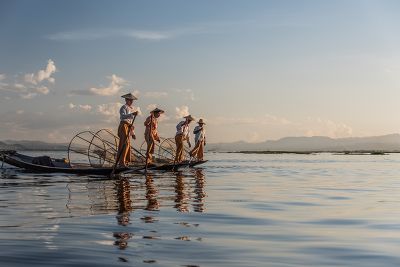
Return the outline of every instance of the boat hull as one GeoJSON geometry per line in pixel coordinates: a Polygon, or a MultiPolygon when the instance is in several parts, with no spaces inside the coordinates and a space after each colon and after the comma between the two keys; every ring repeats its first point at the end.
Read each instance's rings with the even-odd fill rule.
{"type": "MultiPolygon", "coordinates": [[[[2,153],[0,159],[2,161],[8,164],[25,170],[30,172],[45,173],[65,173],[85,175],[91,174],[92,175],[106,175],[117,174],[128,171],[132,173],[139,172],[144,170],[145,166],[137,166],[132,168],[124,167],[123,168],[119,167],[114,170],[114,173],[112,167],[72,167],[67,164],[63,164],[66,166],[48,166],[37,164],[32,163],[34,158],[32,157],[15,152],[11,153],[10,152],[6,153],[2,153]]],[[[171,171],[175,171],[180,168],[187,167],[193,167],[197,165],[205,163],[207,161],[200,161],[198,162],[190,162],[175,164],[169,164],[155,165],[149,166],[152,170],[171,171]]]]}

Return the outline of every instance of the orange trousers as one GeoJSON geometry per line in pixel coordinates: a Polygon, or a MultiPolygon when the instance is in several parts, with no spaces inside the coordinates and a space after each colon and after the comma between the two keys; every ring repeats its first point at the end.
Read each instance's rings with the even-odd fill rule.
{"type": "Polygon", "coordinates": [[[190,156],[193,157],[194,157],[198,160],[203,160],[204,154],[204,141],[202,140],[200,141],[198,141],[195,146],[190,152],[190,156]]]}
{"type": "Polygon", "coordinates": [[[156,142],[149,137],[150,136],[145,136],[146,144],[147,142],[147,147],[148,155],[146,155],[146,157],[148,156],[148,163],[152,163],[153,161],[153,157],[155,144],[153,143],[156,142]]]}
{"type": "Polygon", "coordinates": [[[120,156],[118,164],[123,165],[127,165],[132,161],[131,150],[131,146],[129,128],[129,124],[126,122],[121,121],[118,128],[118,132],[119,142],[117,156],[120,155],[120,156]]]}
{"type": "Polygon", "coordinates": [[[179,134],[175,136],[176,147],[176,151],[175,162],[178,163],[183,161],[184,155],[184,146],[183,142],[185,139],[183,135],[181,134],[179,134]]]}

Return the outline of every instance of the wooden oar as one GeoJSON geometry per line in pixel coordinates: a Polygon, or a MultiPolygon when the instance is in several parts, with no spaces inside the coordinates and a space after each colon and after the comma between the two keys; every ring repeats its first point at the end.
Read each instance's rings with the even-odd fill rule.
{"type": "Polygon", "coordinates": [[[115,170],[117,166],[123,151],[124,151],[130,137],[130,135],[131,129],[136,118],[137,114],[135,114],[132,120],[132,122],[129,126],[128,131],[128,135],[123,145],[122,146],[120,151],[118,152],[116,160],[111,173],[110,176],[113,176],[115,172],[115,170]]]}

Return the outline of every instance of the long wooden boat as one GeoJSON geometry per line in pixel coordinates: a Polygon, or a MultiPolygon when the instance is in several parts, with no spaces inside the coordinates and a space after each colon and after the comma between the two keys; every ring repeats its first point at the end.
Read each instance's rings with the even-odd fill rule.
{"type": "MultiPolygon", "coordinates": [[[[110,175],[112,172],[114,167],[97,167],[77,165],[71,165],[64,160],[51,158],[46,156],[40,157],[34,157],[22,154],[15,151],[0,151],[0,161],[19,168],[23,168],[25,170],[30,172],[49,173],[66,173],[77,174],[110,175]]],[[[207,161],[193,161],[191,162],[184,162],[177,164],[172,163],[158,164],[153,164],[149,165],[149,169],[153,170],[170,171],[174,171],[184,167],[193,167],[206,162],[207,161]]],[[[142,164],[130,167],[118,167],[114,172],[116,174],[124,172],[134,173],[135,172],[142,172],[146,166],[142,164]]]]}

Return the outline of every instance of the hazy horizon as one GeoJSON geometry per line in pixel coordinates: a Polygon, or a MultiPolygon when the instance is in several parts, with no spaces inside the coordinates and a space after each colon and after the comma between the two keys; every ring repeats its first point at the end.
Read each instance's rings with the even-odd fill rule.
{"type": "MultiPolygon", "coordinates": [[[[229,144],[240,143],[242,142],[250,144],[254,144],[272,142],[281,141],[279,140],[294,138],[329,138],[332,140],[348,139],[367,138],[379,138],[384,137],[399,136],[400,138],[400,133],[390,133],[392,134],[387,134],[375,136],[358,136],[344,137],[340,137],[334,138],[336,137],[322,136],[285,136],[280,138],[274,139],[268,139],[255,142],[248,142],[244,140],[240,140],[229,142],[212,142],[208,144],[214,144],[216,145],[225,143],[229,144]]],[[[0,139],[0,142],[6,142],[4,143],[15,142],[43,142],[53,144],[67,144],[71,141],[69,140],[66,142],[49,141],[45,141],[37,139],[0,139]]],[[[133,144],[136,148],[139,144],[140,146],[142,142],[144,142],[143,138],[137,138],[136,140],[132,140],[133,144]]],[[[116,134],[115,131],[114,134],[116,134]]]]}
{"type": "Polygon", "coordinates": [[[89,1],[79,2],[39,0],[5,0],[0,2],[0,31],[3,46],[0,50],[0,139],[35,140],[50,142],[68,142],[76,133],[89,129],[112,128],[115,133],[118,125],[118,109],[122,103],[121,94],[134,91],[140,99],[134,103],[143,113],[136,121],[137,136],[143,136],[143,122],[149,111],[156,106],[167,111],[160,121],[161,136],[172,137],[180,118],[189,113],[206,121],[208,143],[244,141],[253,143],[293,136],[327,136],[332,138],[378,136],[399,132],[400,96],[400,54],[399,50],[400,2],[394,1],[208,1],[194,2],[180,1],[156,2],[122,1],[89,1]]]}

